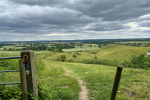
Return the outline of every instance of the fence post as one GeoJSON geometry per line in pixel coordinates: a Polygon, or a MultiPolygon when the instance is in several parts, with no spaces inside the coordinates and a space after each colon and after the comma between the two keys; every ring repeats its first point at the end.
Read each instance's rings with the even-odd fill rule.
{"type": "MultiPolygon", "coordinates": [[[[32,50],[24,50],[26,51],[22,51],[21,54],[21,59],[24,59],[25,61],[26,76],[27,84],[27,90],[28,92],[32,91],[32,93],[36,96],[38,96],[38,91],[37,78],[36,69],[35,54],[32,50]]],[[[28,95],[28,100],[32,100],[30,95],[28,95]]]]}
{"type": "Polygon", "coordinates": [[[110,100],[115,100],[118,88],[120,79],[121,78],[121,74],[123,69],[123,67],[117,66],[117,69],[115,77],[112,91],[111,95],[110,100]]]}
{"type": "Polygon", "coordinates": [[[20,69],[20,76],[21,84],[22,98],[23,100],[27,100],[28,98],[28,94],[26,93],[27,91],[27,86],[26,79],[25,66],[24,59],[20,59],[19,61],[20,69]]]}

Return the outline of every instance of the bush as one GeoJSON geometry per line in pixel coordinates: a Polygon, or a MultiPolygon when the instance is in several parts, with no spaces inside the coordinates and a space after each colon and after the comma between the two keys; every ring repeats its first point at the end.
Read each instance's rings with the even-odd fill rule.
{"type": "Polygon", "coordinates": [[[66,57],[63,53],[60,57],[60,61],[64,62],[66,58],[66,57]]]}
{"type": "Polygon", "coordinates": [[[133,55],[130,57],[128,61],[124,61],[123,64],[124,67],[139,68],[145,69],[150,68],[150,59],[147,57],[145,57],[145,54],[142,54],[138,56],[133,56],[133,55]]]}
{"type": "Polygon", "coordinates": [[[73,57],[76,58],[76,56],[77,55],[73,54],[73,57]]]}

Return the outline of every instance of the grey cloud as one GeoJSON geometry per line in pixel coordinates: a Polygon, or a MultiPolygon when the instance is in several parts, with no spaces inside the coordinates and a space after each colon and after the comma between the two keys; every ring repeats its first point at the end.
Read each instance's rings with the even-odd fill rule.
{"type": "Polygon", "coordinates": [[[150,14],[146,15],[145,15],[138,18],[139,23],[140,22],[142,21],[146,21],[150,20],[150,14]]]}
{"type": "Polygon", "coordinates": [[[139,1],[140,3],[139,2],[139,7],[141,7],[145,8],[150,7],[150,1],[148,0],[143,0],[139,1]]]}
{"type": "Polygon", "coordinates": [[[31,5],[39,5],[43,6],[50,5],[56,5],[64,3],[66,0],[9,0],[16,3],[17,3],[31,5]]]}
{"type": "Polygon", "coordinates": [[[73,26],[77,25],[75,24],[82,25],[93,22],[95,19],[89,17],[85,15],[84,15],[80,12],[68,9],[63,8],[65,9],[50,7],[41,7],[35,6],[31,7],[27,6],[25,6],[15,9],[15,12],[11,12],[11,14],[2,16],[0,16],[1,19],[3,19],[2,23],[4,27],[19,28],[39,27],[43,26],[43,24],[45,24],[54,25],[55,27],[59,26],[63,28],[73,26]],[[13,16],[11,15],[12,13],[13,15],[13,16]],[[27,9],[24,9],[25,8],[27,9]]]}
{"type": "Polygon", "coordinates": [[[135,0],[101,0],[68,0],[35,0],[37,1],[31,0],[23,0],[25,1],[17,0],[12,0],[10,1],[17,2],[30,5],[34,5],[43,6],[43,4],[47,4],[45,5],[53,7],[58,7],[62,9],[64,8],[69,9],[80,12],[82,12],[83,15],[85,15],[96,18],[103,18],[103,20],[107,21],[124,20],[136,18],[144,14],[146,14],[150,12],[150,8],[148,5],[146,9],[141,6],[145,6],[150,3],[149,0],[145,0],[139,1],[138,2],[135,0]],[[70,2],[72,1],[72,3],[70,2]]]}
{"type": "MultiPolygon", "coordinates": [[[[104,37],[104,35],[112,35],[114,34],[119,36],[120,34],[120,30],[121,30],[125,31],[133,27],[130,27],[124,25],[131,22],[133,22],[138,23],[139,27],[148,27],[150,26],[149,21],[150,7],[146,4],[149,4],[150,2],[149,0],[135,1],[137,0],[81,0],[26,0],[3,0],[0,4],[0,14],[0,29],[1,33],[0,32],[0,37],[6,36],[1,34],[3,33],[15,34],[13,35],[16,36],[16,39],[20,37],[24,35],[25,34],[29,34],[34,37],[36,33],[37,34],[39,35],[34,38],[40,39],[45,38],[43,39],[47,39],[48,37],[46,38],[41,35],[47,34],[51,34],[55,33],[58,34],[58,36],[53,37],[49,35],[49,38],[60,38],[59,34],[73,34],[73,38],[90,38],[94,37],[93,34],[95,35],[104,37]],[[94,34],[94,32],[98,33],[99,34],[94,34]]],[[[63,37],[61,38],[70,37],[66,35],[65,35],[60,37],[63,37]]],[[[133,31],[129,31],[127,34],[131,32],[133,31]]]]}
{"type": "MultiPolygon", "coordinates": [[[[142,15],[144,14],[148,14],[150,12],[150,8],[149,10],[148,7],[146,9],[138,6],[140,6],[140,5],[143,1],[136,2],[138,1],[134,0],[105,0],[81,0],[81,2],[80,2],[74,6],[70,5],[68,5],[72,10],[73,8],[77,10],[82,12],[82,13],[91,17],[98,18],[103,18],[103,20],[107,21],[124,20],[132,19],[137,18],[142,15]]],[[[145,4],[150,1],[146,0],[145,0],[145,4]]]]}
{"type": "MultiPolygon", "coordinates": [[[[149,29],[150,26],[150,21],[143,21],[145,22],[140,22],[138,25],[142,27],[148,27],[149,29]]],[[[150,30],[149,30],[149,31],[150,31],[150,30]]]]}
{"type": "Polygon", "coordinates": [[[123,25],[124,22],[120,23],[122,22],[118,23],[120,22],[103,22],[93,25],[89,28],[88,27],[89,30],[98,31],[106,31],[119,30],[128,29],[131,27],[123,25]]]}

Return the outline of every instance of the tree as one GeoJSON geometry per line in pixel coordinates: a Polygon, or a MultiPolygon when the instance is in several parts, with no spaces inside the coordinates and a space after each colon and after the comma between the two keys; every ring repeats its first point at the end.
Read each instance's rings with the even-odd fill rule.
{"type": "Polygon", "coordinates": [[[98,44],[98,47],[101,48],[101,44],[98,44]]]}
{"type": "Polygon", "coordinates": [[[9,48],[9,51],[12,51],[13,49],[14,48],[9,48]]]}
{"type": "Polygon", "coordinates": [[[62,49],[63,48],[57,48],[56,47],[55,52],[63,52],[62,49]]]}
{"type": "Polygon", "coordinates": [[[36,44],[33,45],[36,46],[36,44]]]}
{"type": "Polygon", "coordinates": [[[32,43],[29,45],[32,46],[32,43]]]}
{"type": "Polygon", "coordinates": [[[4,52],[5,51],[8,49],[4,48],[4,52]]]}

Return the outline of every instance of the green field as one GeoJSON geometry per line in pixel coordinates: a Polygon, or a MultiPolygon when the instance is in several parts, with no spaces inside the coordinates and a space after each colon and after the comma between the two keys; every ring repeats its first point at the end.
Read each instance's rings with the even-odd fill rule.
{"type": "Polygon", "coordinates": [[[0,54],[4,54],[15,55],[20,55],[20,52],[22,51],[0,51],[0,54]]]}
{"type": "MultiPolygon", "coordinates": [[[[59,53],[54,53],[52,52],[46,55],[51,55],[46,58],[49,59],[53,60],[58,59],[56,58],[60,57],[60,55],[64,54],[66,56],[66,60],[70,60],[78,62],[81,60],[86,59],[94,59],[96,57],[99,59],[115,60],[116,60],[120,62],[125,61],[123,60],[128,60],[131,55],[135,55],[146,54],[147,56],[147,51],[150,50],[150,47],[137,47],[127,46],[114,44],[110,44],[108,45],[98,49],[85,51],[81,52],[75,52],[59,53]],[[73,56],[75,53],[77,57],[75,58],[73,58],[73,56]]],[[[91,48],[93,47],[88,47],[91,48]]],[[[70,50],[69,48],[68,50],[70,50]]]]}
{"type": "Polygon", "coordinates": [[[79,51],[92,50],[98,49],[98,47],[94,47],[84,46],[75,46],[75,48],[69,49],[63,49],[64,52],[72,52],[79,51]]]}
{"type": "Polygon", "coordinates": [[[4,46],[1,48],[0,49],[0,50],[4,50],[5,47],[8,51],[10,48],[15,49],[21,49],[26,47],[16,47],[16,45],[14,46],[4,46]]]}
{"type": "Polygon", "coordinates": [[[0,50],[3,50],[5,48],[0,48],[0,50]]]}
{"type": "MultiPolygon", "coordinates": [[[[111,92],[113,85],[114,80],[117,67],[118,66],[111,66],[91,64],[76,63],[86,59],[95,59],[96,56],[98,60],[99,59],[103,59],[114,60],[114,59],[119,62],[121,62],[125,60],[128,60],[131,55],[139,55],[145,53],[145,55],[149,49],[150,51],[150,47],[135,47],[113,44],[109,44],[109,45],[93,50],[88,50],[81,52],[68,52],[64,53],[48,52],[40,51],[36,56],[36,64],[38,77],[38,81],[39,89],[43,90],[41,92],[40,90],[41,100],[48,98],[46,99],[50,100],[79,100],[79,94],[81,90],[81,84],[79,84],[79,79],[83,81],[83,85],[88,89],[88,96],[89,100],[109,100],[110,98],[111,92]],[[61,55],[65,55],[68,62],[60,62],[52,61],[59,58],[60,60],[61,55]],[[74,53],[76,56],[76,58],[73,58],[74,53]],[[69,60],[72,60],[73,62],[69,62],[69,60]]],[[[118,90],[116,100],[150,100],[150,91],[149,93],[150,85],[150,70],[132,68],[124,67],[123,70],[118,90]]],[[[15,82],[19,81],[19,74],[17,73],[12,73],[8,74],[0,74],[0,78],[1,82],[15,82]],[[12,78],[12,76],[14,77],[16,78],[12,78]]],[[[18,69],[18,65],[14,66],[15,65],[19,62],[16,60],[11,61],[11,59],[9,64],[6,60],[6,62],[0,62],[1,63],[6,64],[8,65],[4,67],[0,66],[0,70],[3,70],[18,69]]],[[[10,54],[4,55],[4,51],[3,51],[1,56],[8,56],[19,55],[20,51],[16,52],[9,51],[5,52],[10,54]]],[[[74,48],[76,49],[80,49],[80,45],[79,48],[74,48]]],[[[95,48],[93,47],[86,47],[89,48],[95,48]]]]}

